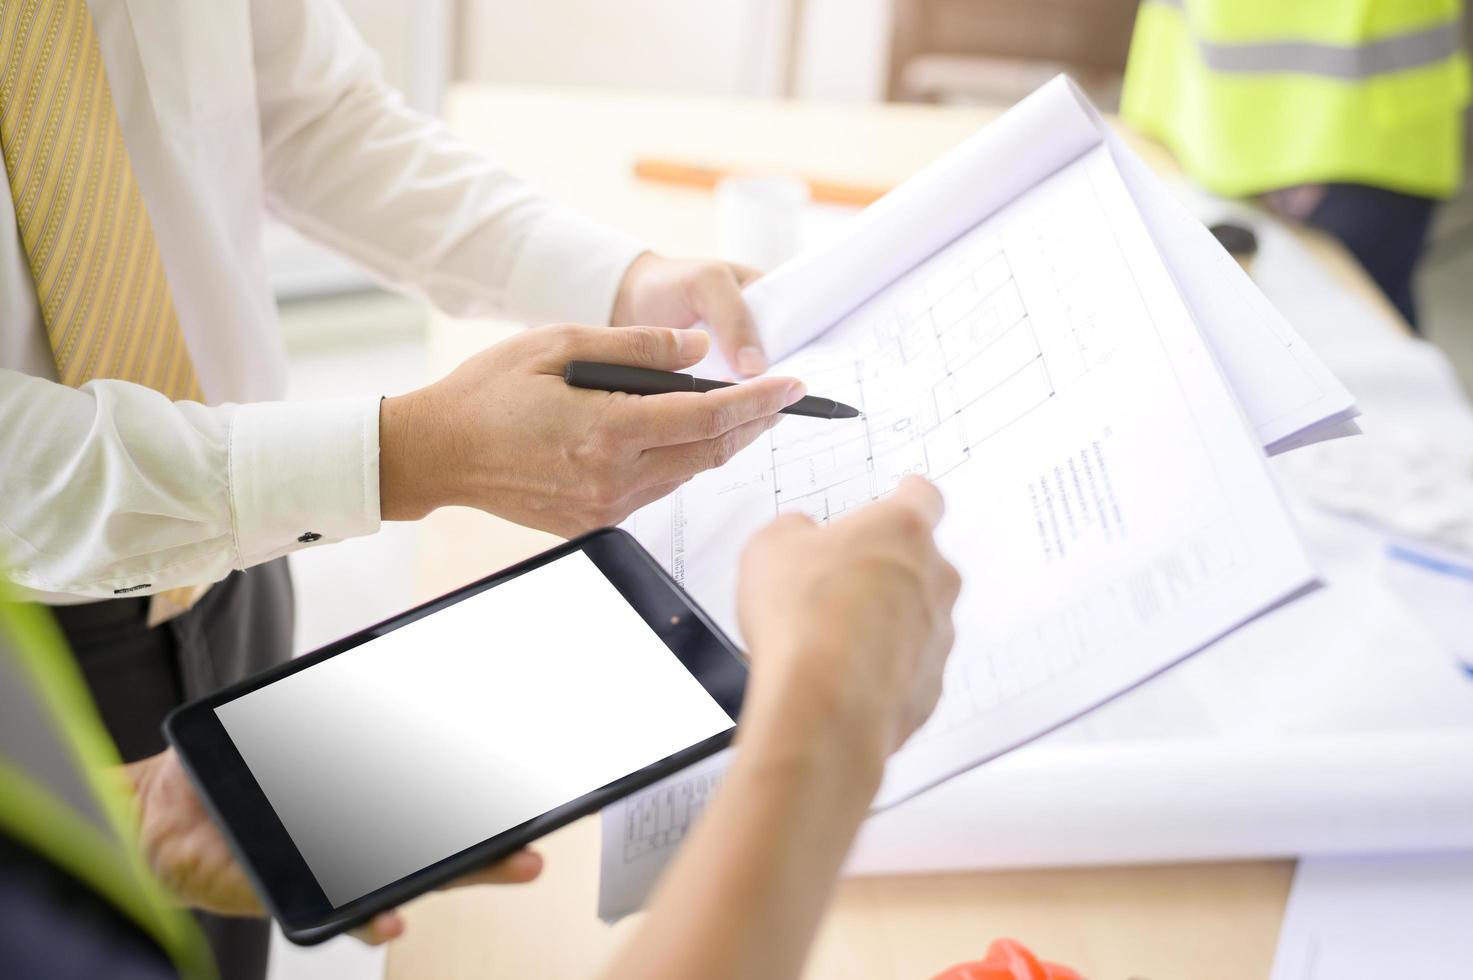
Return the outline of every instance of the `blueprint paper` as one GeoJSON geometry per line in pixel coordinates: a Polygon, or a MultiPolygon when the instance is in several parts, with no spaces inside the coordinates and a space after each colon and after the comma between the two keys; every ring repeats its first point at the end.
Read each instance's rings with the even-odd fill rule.
{"type": "MultiPolygon", "coordinates": [[[[1290,488],[1301,530],[1330,587],[1264,617],[1168,674],[1032,745],[875,817],[863,832],[850,862],[849,873],[892,873],[1377,851],[1467,848],[1473,828],[1473,781],[1461,777],[1473,766],[1473,691],[1451,651],[1386,586],[1386,538],[1372,526],[1336,517],[1311,506],[1322,498],[1300,452],[1273,461],[1290,488]]],[[[1261,251],[1254,277],[1326,361],[1365,401],[1372,440],[1387,424],[1435,435],[1466,465],[1473,456],[1473,417],[1443,357],[1427,345],[1405,337],[1348,297],[1276,222],[1256,213],[1245,217],[1259,228],[1261,251]]],[[[687,829],[686,810],[653,799],[642,801],[643,821],[630,823],[625,802],[606,810],[600,913],[610,919],[637,909],[687,829]],[[627,834],[632,847],[611,845],[627,834]]],[[[1199,221],[1238,217],[1242,206],[1198,197],[1188,199],[1199,221]]],[[[1356,440],[1305,449],[1302,453],[1362,456],[1372,443],[1356,440]]],[[[708,795],[725,763],[716,759],[699,776],[708,795]]],[[[683,773],[647,791],[669,801],[683,773]]]]}
{"type": "Polygon", "coordinates": [[[643,907],[658,878],[716,794],[735,752],[728,748],[604,810],[601,819],[601,859],[598,916],[611,923],[643,907]]]}
{"type": "Polygon", "coordinates": [[[1301,862],[1296,872],[1280,936],[1271,980],[1384,980],[1388,978],[1464,978],[1473,972],[1473,932],[1468,921],[1473,905],[1473,852],[1401,856],[1319,858],[1301,862]]]}
{"type": "MultiPolygon", "coordinates": [[[[1323,555],[1329,586],[1248,626],[1175,670],[1047,737],[870,819],[860,833],[845,870],[850,875],[941,873],[969,870],[1473,849],[1473,681],[1461,678],[1456,658],[1402,598],[1385,587],[1388,560],[1380,534],[1331,515],[1299,509],[1312,554],[1323,555]]],[[[701,809],[670,806],[685,778],[699,778],[709,799],[730,755],[703,763],[605,811],[600,913],[610,920],[638,909],[701,809]]]]}
{"type": "Polygon", "coordinates": [[[790,418],[730,461],[635,515],[627,526],[721,624],[735,633],[734,588],[739,553],[749,534],[788,509],[828,521],[893,489],[907,472],[934,478],[950,502],[938,539],[967,582],[957,610],[958,644],[936,716],[891,762],[877,805],[889,805],[1029,740],[1121,692],[1314,584],[1315,579],[1257,446],[1137,215],[1106,147],[1098,145],[928,259],[773,369],[805,378],[813,390],[857,406],[866,416],[850,422],[790,418]]]}
{"type": "MultiPolygon", "coordinates": [[[[1005,140],[1033,140],[1061,160],[1001,189],[942,161],[915,184],[949,189],[951,201],[903,188],[856,221],[856,232],[833,247],[842,264],[811,255],[794,260],[812,291],[785,287],[781,269],[753,300],[777,361],[772,370],[804,377],[812,390],[857,405],[865,416],[850,423],[790,418],[728,463],[633,516],[627,526],[726,629],[738,632],[733,602],[738,554],[750,533],[787,509],[828,521],[891,490],[909,472],[936,480],[950,504],[938,540],[964,573],[957,641],[938,711],[891,761],[875,805],[882,810],[1056,728],[1314,586],[1317,580],[1262,457],[1263,435],[1240,404],[1162,257],[1106,140],[1069,85],[1060,81],[1000,121],[1005,140]],[[901,233],[912,210],[947,228],[943,240],[926,247],[901,233]],[[849,245],[882,234],[891,238],[885,256],[849,245]],[[830,312],[836,319],[828,329],[812,329],[830,312]]],[[[660,852],[679,836],[660,831],[660,807],[633,821],[634,802],[606,813],[606,833],[654,825],[660,852]]],[[[625,866],[654,866],[637,854],[625,866]]]]}
{"type": "MultiPolygon", "coordinates": [[[[1131,198],[1192,315],[1264,445],[1272,452],[1354,431],[1334,426],[1356,415],[1355,402],[1238,265],[1119,138],[1114,136],[1072,81],[1060,76],[853,219],[839,236],[825,240],[750,286],[744,294],[771,355],[778,360],[801,348],[909,270],[1054,173],[1098,146],[1108,146],[1131,198]]],[[[694,372],[722,375],[729,370],[716,352],[694,372]]]]}

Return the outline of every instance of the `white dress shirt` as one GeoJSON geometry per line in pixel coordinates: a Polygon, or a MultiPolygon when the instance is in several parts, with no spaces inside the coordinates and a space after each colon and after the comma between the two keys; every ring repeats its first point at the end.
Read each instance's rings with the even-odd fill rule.
{"type": "Polygon", "coordinates": [[[59,384],[9,194],[0,192],[0,563],[26,597],[57,603],[142,594],[209,581],[306,546],[374,532],[378,523],[378,393],[323,402],[284,402],[285,351],[260,245],[264,210],[357,260],[388,283],[422,295],[453,315],[507,312],[529,322],[607,323],[622,274],[641,250],[639,242],[539,198],[488,160],[464,147],[437,121],[409,110],[381,78],[378,62],[334,0],[90,0],[123,136],[161,251],[184,335],[209,405],[174,403],[142,386],[104,379],[73,390],[59,384]]]}

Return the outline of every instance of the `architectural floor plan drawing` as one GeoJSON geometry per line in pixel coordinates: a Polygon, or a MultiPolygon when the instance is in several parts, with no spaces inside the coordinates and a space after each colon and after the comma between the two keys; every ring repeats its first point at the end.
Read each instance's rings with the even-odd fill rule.
{"type": "Polygon", "coordinates": [[[893,761],[882,800],[895,800],[1021,742],[1105,699],[1124,675],[1146,676],[1216,638],[1313,579],[1263,465],[1262,454],[1142,226],[1105,147],[1072,162],[885,287],[773,369],[805,380],[811,392],[853,404],[863,415],[852,420],[787,419],[727,463],[634,515],[627,526],[726,629],[737,634],[734,598],[740,551],[750,534],[782,512],[799,511],[825,523],[886,494],[911,472],[933,479],[946,495],[948,512],[937,539],[963,573],[966,586],[956,614],[958,638],[937,716],[893,761]]]}
{"type": "MultiPolygon", "coordinates": [[[[741,641],[735,598],[740,555],[750,536],[781,513],[801,512],[820,523],[840,522],[914,472],[935,481],[947,501],[936,542],[963,575],[954,642],[936,714],[890,758],[874,809],[881,812],[1079,717],[1319,584],[1264,459],[1264,448],[1335,434],[1356,414],[1353,400],[1196,221],[1177,207],[1064,78],[1050,84],[853,220],[849,234],[804,254],[747,288],[746,297],[775,361],[771,373],[804,379],[812,393],[852,403],[863,416],[847,420],[786,419],[728,462],[633,515],[625,525],[724,629],[741,641]]],[[[636,908],[727,762],[711,759],[605,810],[603,916],[636,908]]]]}
{"type": "Polygon", "coordinates": [[[911,472],[938,478],[965,462],[976,446],[1047,401],[1055,393],[1038,335],[1025,309],[1005,253],[993,242],[982,242],[977,265],[953,265],[949,277],[927,283],[913,295],[898,295],[875,311],[871,351],[851,363],[809,373],[805,379],[811,389],[861,408],[862,418],[837,440],[825,424],[781,426],[769,435],[773,491],[776,511],[799,510],[822,522],[882,495],[911,472]]]}

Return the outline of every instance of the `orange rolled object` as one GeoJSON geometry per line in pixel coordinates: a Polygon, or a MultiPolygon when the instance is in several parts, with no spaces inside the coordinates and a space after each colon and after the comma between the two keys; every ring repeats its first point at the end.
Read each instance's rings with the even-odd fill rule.
{"type": "MultiPolygon", "coordinates": [[[[634,172],[637,178],[647,181],[707,190],[713,190],[718,182],[725,177],[751,175],[743,172],[653,158],[642,158],[635,161],[634,172]]],[[[868,206],[888,192],[889,188],[853,184],[804,176],[799,176],[809,187],[811,201],[819,203],[859,207],[868,206]]]]}
{"type": "Polygon", "coordinates": [[[954,966],[937,975],[933,980],[1084,980],[1082,975],[1067,967],[1041,961],[1021,943],[1011,939],[993,941],[982,961],[954,966]]]}

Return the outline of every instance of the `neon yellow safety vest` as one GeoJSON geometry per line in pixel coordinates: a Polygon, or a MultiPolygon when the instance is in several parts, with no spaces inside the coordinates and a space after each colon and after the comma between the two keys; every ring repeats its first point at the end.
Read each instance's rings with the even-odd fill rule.
{"type": "Polygon", "coordinates": [[[1121,116],[1168,146],[1189,174],[1208,189],[1225,195],[1246,196],[1295,185],[1328,182],[1360,183],[1427,197],[1447,197],[1457,192],[1463,173],[1463,109],[1469,100],[1469,70],[1461,32],[1462,0],[1144,0],[1139,10],[1126,73],[1121,116]]]}
{"type": "Polygon", "coordinates": [[[147,867],[136,841],[132,808],[115,770],[121,763],[97,713],[79,671],[49,613],[39,606],[16,604],[0,594],[0,833],[64,870],[139,927],[165,952],[181,976],[192,980],[217,976],[210,952],[195,922],[174,903],[147,867]]]}

